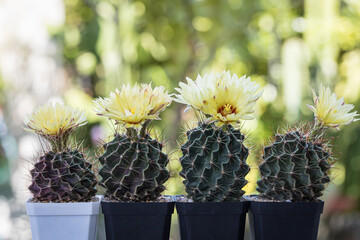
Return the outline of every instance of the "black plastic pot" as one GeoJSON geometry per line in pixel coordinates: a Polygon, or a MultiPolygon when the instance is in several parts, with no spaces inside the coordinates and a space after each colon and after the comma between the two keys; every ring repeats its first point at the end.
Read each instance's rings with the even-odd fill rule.
{"type": "Polygon", "coordinates": [[[323,210],[324,202],[321,201],[317,202],[252,202],[250,204],[249,218],[250,222],[250,230],[254,240],[311,240],[316,240],[318,231],[320,216],[323,210]]]}
{"type": "Polygon", "coordinates": [[[102,201],[101,204],[105,220],[106,240],[137,240],[141,239],[154,240],[168,240],[170,231],[171,218],[174,208],[174,202],[110,202],[102,201]]]}
{"type": "Polygon", "coordinates": [[[245,201],[246,202],[207,202],[185,203],[177,202],[176,207],[179,218],[180,224],[181,240],[196,240],[200,239],[215,240],[233,240],[231,239],[242,240],[244,237],[244,230],[246,218],[246,213],[248,212],[249,202],[245,201]]]}

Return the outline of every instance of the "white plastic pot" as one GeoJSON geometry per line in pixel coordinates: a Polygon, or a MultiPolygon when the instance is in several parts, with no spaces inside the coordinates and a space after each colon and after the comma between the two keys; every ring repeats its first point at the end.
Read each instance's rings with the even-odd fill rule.
{"type": "Polygon", "coordinates": [[[98,202],[61,203],[34,203],[29,200],[26,203],[26,210],[30,219],[32,234],[32,240],[96,240],[97,224],[97,218],[99,214],[101,196],[97,196],[98,202]]]}

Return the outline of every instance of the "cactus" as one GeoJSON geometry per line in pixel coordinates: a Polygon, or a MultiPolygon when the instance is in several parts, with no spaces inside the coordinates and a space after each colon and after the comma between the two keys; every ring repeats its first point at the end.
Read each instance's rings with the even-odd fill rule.
{"type": "Polygon", "coordinates": [[[179,173],[185,179],[183,182],[189,197],[196,202],[207,202],[238,201],[244,193],[242,189],[247,183],[245,177],[250,169],[246,161],[248,154],[248,149],[243,145],[244,137],[240,132],[229,125],[227,131],[222,128],[217,128],[212,124],[199,123],[197,127],[187,132],[187,142],[181,148],[183,155],[180,159],[183,170],[179,173]]]}
{"type": "Polygon", "coordinates": [[[329,175],[329,169],[331,168],[330,153],[326,145],[320,141],[311,141],[307,133],[296,131],[290,131],[284,134],[277,134],[273,143],[264,148],[264,152],[262,157],[263,161],[259,166],[261,178],[258,182],[258,187],[257,189],[262,197],[273,200],[309,201],[313,201],[322,196],[327,184],[330,180],[329,175]]]}
{"type": "Polygon", "coordinates": [[[183,83],[179,84],[180,88],[175,89],[180,93],[175,96],[175,100],[188,106],[187,109],[192,108],[199,118],[199,123],[196,128],[187,132],[187,141],[181,148],[183,155],[180,159],[181,164],[183,168],[179,174],[185,179],[183,182],[189,197],[194,201],[201,202],[206,202],[239,201],[244,193],[242,189],[247,183],[245,177],[250,170],[246,160],[248,156],[248,149],[243,145],[244,137],[238,129],[241,125],[243,120],[253,119],[253,107],[262,94],[260,86],[245,76],[239,78],[236,74],[231,75],[229,71],[224,71],[217,73],[205,74],[204,76],[198,75],[196,82],[187,77],[187,84],[183,83]],[[206,118],[204,122],[202,118],[206,118]]]}
{"type": "Polygon", "coordinates": [[[92,164],[86,161],[82,153],[76,150],[73,151],[70,150],[59,153],[49,152],[44,155],[35,163],[34,167],[31,171],[32,183],[29,188],[34,197],[34,200],[42,202],[83,202],[90,201],[91,199],[96,193],[95,187],[97,183],[94,173],[91,170],[92,164]]]}
{"type": "Polygon", "coordinates": [[[34,168],[30,171],[32,182],[29,189],[33,196],[33,201],[46,202],[79,202],[90,201],[97,191],[95,187],[97,183],[95,175],[92,171],[92,164],[85,160],[84,156],[79,150],[70,148],[69,137],[78,127],[86,124],[86,119],[83,112],[61,104],[52,104],[50,103],[40,108],[30,116],[25,122],[28,130],[34,132],[46,140],[50,147],[34,164],[34,168]]]}
{"type": "Polygon", "coordinates": [[[330,128],[338,129],[342,125],[346,125],[358,120],[359,115],[356,111],[350,112],[355,107],[350,104],[345,104],[343,98],[338,99],[336,95],[331,92],[329,88],[322,87],[318,97],[313,90],[314,106],[308,104],[308,106],[314,114],[314,122],[312,125],[306,124],[299,128],[291,130],[283,134],[277,134],[274,139],[273,143],[265,147],[262,159],[263,160],[259,167],[261,178],[258,182],[258,190],[262,198],[281,201],[285,200],[298,201],[315,201],[324,194],[323,192],[330,181],[329,171],[333,164],[331,153],[331,149],[328,144],[324,139],[326,131],[330,128]]]}
{"type": "Polygon", "coordinates": [[[165,92],[163,87],[155,87],[153,90],[150,84],[145,84],[139,85],[135,84],[135,86],[126,85],[120,90],[116,89],[115,92],[111,92],[109,98],[95,100],[97,114],[115,120],[116,124],[123,126],[126,130],[125,135],[120,132],[115,132],[113,140],[103,145],[104,153],[98,158],[102,166],[99,172],[101,178],[100,185],[105,188],[105,197],[115,201],[155,201],[165,189],[164,184],[170,176],[169,172],[166,168],[169,161],[168,156],[162,152],[162,144],[156,140],[151,138],[148,130],[148,126],[152,120],[159,119],[159,113],[167,107],[172,101],[170,96],[165,92]]]}
{"type": "Polygon", "coordinates": [[[123,134],[116,134],[113,140],[103,145],[105,152],[98,158],[102,166],[99,173],[102,178],[99,184],[106,189],[104,196],[117,201],[154,201],[165,189],[164,184],[170,176],[169,172],[166,168],[169,160],[166,154],[162,152],[162,144],[151,138],[148,134],[135,140],[123,134]]]}

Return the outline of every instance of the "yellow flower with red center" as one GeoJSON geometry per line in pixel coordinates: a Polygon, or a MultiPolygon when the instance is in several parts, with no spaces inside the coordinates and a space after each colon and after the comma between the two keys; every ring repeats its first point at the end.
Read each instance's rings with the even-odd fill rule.
{"type": "Polygon", "coordinates": [[[236,74],[231,75],[229,71],[224,71],[220,73],[205,74],[202,78],[199,74],[195,82],[187,77],[188,84],[182,83],[179,84],[180,88],[175,89],[180,93],[175,95],[176,99],[174,100],[187,105],[190,107],[200,111],[208,117],[207,122],[215,122],[215,125],[220,126],[227,124],[237,126],[241,120],[253,119],[253,108],[257,100],[261,97],[262,93],[260,89],[260,85],[251,80],[250,77],[243,76],[239,78],[236,74]]]}

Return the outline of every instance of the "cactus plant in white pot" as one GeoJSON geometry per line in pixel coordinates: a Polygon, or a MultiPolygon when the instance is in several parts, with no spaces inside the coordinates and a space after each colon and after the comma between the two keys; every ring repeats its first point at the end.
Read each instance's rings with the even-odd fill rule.
{"type": "Polygon", "coordinates": [[[100,198],[95,196],[97,191],[95,187],[97,183],[95,175],[92,170],[92,165],[78,147],[70,141],[71,135],[78,127],[86,124],[86,119],[84,113],[69,106],[57,103],[49,103],[39,108],[25,120],[25,124],[28,130],[33,132],[46,141],[43,145],[44,152],[40,153],[30,172],[31,176],[31,183],[29,189],[33,197],[26,202],[26,210],[30,218],[33,240],[61,240],[65,239],[70,240],[95,240],[96,236],[97,217],[99,213],[100,198]]]}

